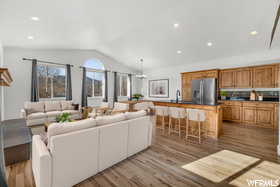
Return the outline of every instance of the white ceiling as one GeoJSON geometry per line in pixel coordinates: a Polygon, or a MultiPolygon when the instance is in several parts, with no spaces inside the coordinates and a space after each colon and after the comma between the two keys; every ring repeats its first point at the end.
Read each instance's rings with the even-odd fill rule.
{"type": "MultiPolygon", "coordinates": [[[[169,66],[196,63],[194,62],[264,51],[268,49],[271,30],[279,2],[278,0],[46,0],[0,0],[0,38],[5,46],[13,46],[33,48],[95,49],[116,59],[130,67],[141,67],[136,63],[140,58],[144,58],[144,67],[148,69],[169,66]],[[30,20],[31,15],[39,17],[41,21],[35,22],[30,20]],[[253,36],[249,33],[254,30],[258,31],[258,35],[253,36]],[[175,30],[173,26],[174,22],[181,25],[175,30]],[[207,47],[206,42],[213,42],[213,47],[207,47]],[[27,40],[28,35],[34,36],[34,40],[27,40]],[[177,50],[181,50],[183,54],[177,54],[177,50]]],[[[273,49],[280,47],[280,35],[277,31],[273,49]]]]}

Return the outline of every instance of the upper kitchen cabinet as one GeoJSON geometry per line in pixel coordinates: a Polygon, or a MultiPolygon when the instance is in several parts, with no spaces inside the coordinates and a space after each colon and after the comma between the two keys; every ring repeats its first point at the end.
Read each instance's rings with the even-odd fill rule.
{"type": "Polygon", "coordinates": [[[234,88],[235,78],[235,71],[233,70],[221,70],[219,76],[219,87],[222,88],[234,88]]]}
{"type": "Polygon", "coordinates": [[[219,76],[219,87],[222,88],[251,88],[252,86],[252,69],[250,68],[238,68],[234,69],[231,69],[221,70],[219,76]]]}
{"type": "Polygon", "coordinates": [[[186,101],[190,101],[192,100],[191,91],[191,79],[192,81],[190,74],[182,74],[182,99],[186,101]]]}
{"type": "Polygon", "coordinates": [[[278,65],[272,64],[274,65],[268,65],[249,67],[240,68],[228,69],[221,70],[219,76],[219,88],[272,88],[279,87],[279,65],[278,65]]]}
{"type": "Polygon", "coordinates": [[[276,65],[269,65],[265,66],[261,66],[255,67],[253,69],[253,87],[256,88],[272,88],[277,87],[276,83],[279,82],[275,79],[279,76],[275,76],[276,70],[278,69],[276,65]]]}
{"type": "Polygon", "coordinates": [[[252,69],[250,68],[238,68],[240,69],[236,69],[235,74],[235,87],[238,88],[252,88],[252,69]]]}

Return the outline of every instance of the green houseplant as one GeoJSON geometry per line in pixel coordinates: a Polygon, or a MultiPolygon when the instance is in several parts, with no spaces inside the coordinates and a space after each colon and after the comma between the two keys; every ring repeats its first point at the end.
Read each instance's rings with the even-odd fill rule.
{"type": "Polygon", "coordinates": [[[71,122],[72,120],[70,118],[70,113],[63,113],[57,117],[56,120],[56,121],[60,123],[67,122],[71,122]]]}
{"type": "Polygon", "coordinates": [[[132,98],[137,100],[137,101],[142,98],[145,97],[141,94],[133,94],[132,98]]]}
{"type": "Polygon", "coordinates": [[[226,91],[222,91],[220,92],[221,98],[222,100],[226,100],[227,92],[226,91]]]}

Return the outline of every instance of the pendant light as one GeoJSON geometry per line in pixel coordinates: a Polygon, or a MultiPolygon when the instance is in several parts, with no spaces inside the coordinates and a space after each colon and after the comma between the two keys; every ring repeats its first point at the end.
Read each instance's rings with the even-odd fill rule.
{"type": "Polygon", "coordinates": [[[148,76],[144,75],[143,66],[143,59],[140,59],[141,73],[141,74],[136,75],[137,78],[144,79],[148,76]]]}

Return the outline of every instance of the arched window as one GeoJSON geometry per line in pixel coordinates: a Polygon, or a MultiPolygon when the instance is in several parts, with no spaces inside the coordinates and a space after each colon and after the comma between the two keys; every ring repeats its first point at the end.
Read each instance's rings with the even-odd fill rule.
{"type": "Polygon", "coordinates": [[[87,72],[86,74],[87,78],[86,82],[87,90],[87,96],[91,98],[96,97],[101,97],[103,98],[105,94],[105,78],[104,71],[105,69],[103,63],[97,59],[90,59],[86,61],[85,61],[83,66],[87,68],[87,72]]]}
{"type": "Polygon", "coordinates": [[[95,69],[100,70],[105,70],[103,63],[99,60],[97,59],[90,59],[86,61],[85,62],[83,66],[87,68],[95,69]]]}

